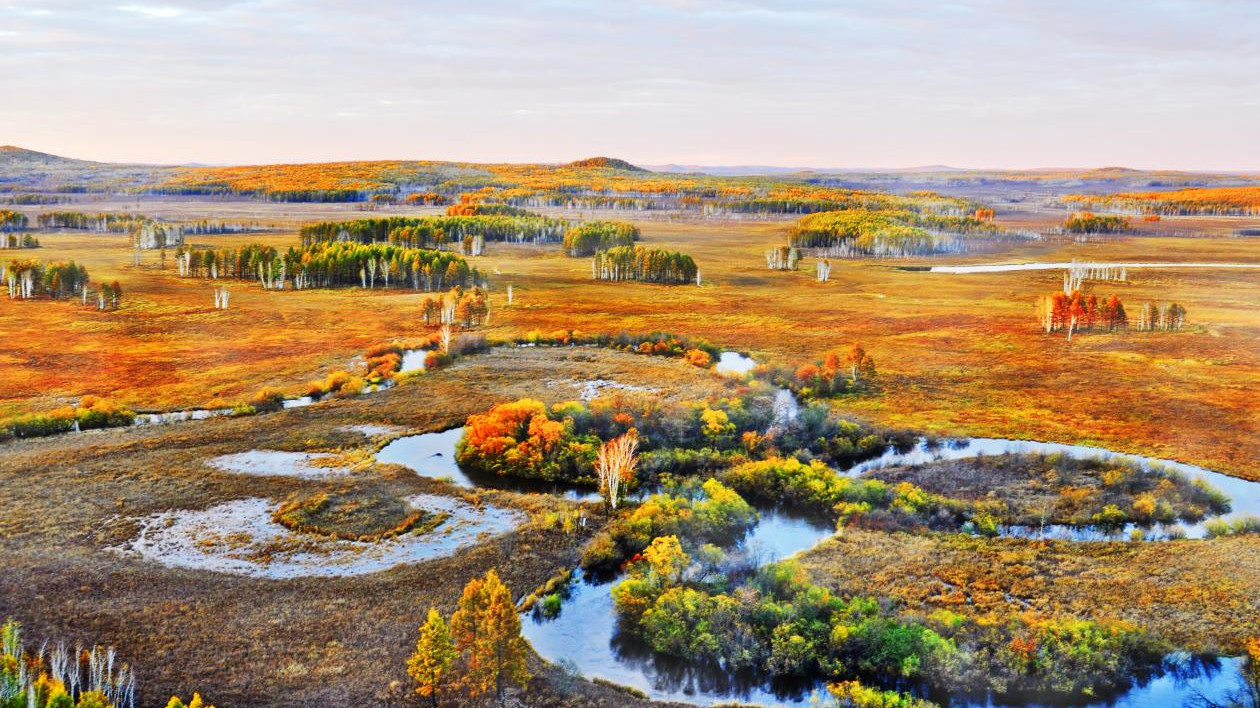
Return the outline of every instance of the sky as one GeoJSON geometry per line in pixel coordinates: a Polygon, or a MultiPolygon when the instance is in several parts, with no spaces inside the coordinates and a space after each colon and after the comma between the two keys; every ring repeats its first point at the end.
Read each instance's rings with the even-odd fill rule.
{"type": "Polygon", "coordinates": [[[611,0],[603,3],[550,0],[361,0],[0,0],[0,142],[61,155],[104,161],[230,164],[366,159],[439,159],[490,162],[559,162],[601,154],[642,164],[755,165],[892,168],[931,165],[1008,168],[1122,166],[1203,170],[1260,170],[1260,3],[1253,0],[611,0]]]}

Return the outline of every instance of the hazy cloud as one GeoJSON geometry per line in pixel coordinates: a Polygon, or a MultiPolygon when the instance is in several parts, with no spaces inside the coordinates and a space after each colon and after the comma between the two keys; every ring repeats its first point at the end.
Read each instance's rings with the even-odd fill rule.
{"type": "Polygon", "coordinates": [[[659,0],[638,3],[480,0],[425,2],[381,0],[355,6],[331,0],[164,0],[110,6],[84,0],[13,0],[0,6],[0,88],[22,100],[0,103],[1,142],[90,158],[159,161],[244,162],[385,157],[557,161],[605,153],[641,162],[753,163],[828,166],[899,166],[936,163],[976,166],[1100,165],[1260,169],[1260,147],[1252,135],[1260,121],[1260,4],[1244,0],[977,0],[937,1],[659,0]]]}

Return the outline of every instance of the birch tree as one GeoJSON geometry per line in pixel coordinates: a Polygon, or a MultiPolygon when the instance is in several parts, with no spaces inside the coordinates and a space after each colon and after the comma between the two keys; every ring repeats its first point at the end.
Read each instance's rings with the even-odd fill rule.
{"type": "Polygon", "coordinates": [[[634,481],[637,462],[638,437],[636,432],[632,430],[603,444],[598,451],[595,468],[606,507],[610,511],[616,510],[620,502],[626,487],[634,481]]]}

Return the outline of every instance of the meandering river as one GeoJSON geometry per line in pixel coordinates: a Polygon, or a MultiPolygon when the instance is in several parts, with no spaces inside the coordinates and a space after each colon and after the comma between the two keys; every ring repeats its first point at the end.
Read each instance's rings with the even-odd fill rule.
{"type": "MultiPolygon", "coordinates": [[[[523,633],[541,656],[552,662],[569,664],[580,674],[635,688],[654,698],[703,705],[734,701],[764,705],[809,705],[821,695],[821,683],[769,682],[752,672],[733,672],[658,655],[636,639],[618,631],[610,590],[613,582],[584,578],[579,570],[558,616],[551,619],[530,613],[523,618],[523,633]]],[[[1076,458],[1099,458],[1160,467],[1206,481],[1231,496],[1232,510],[1223,519],[1260,514],[1260,484],[1180,462],[1120,453],[1102,448],[1068,444],[984,438],[965,438],[942,441],[922,440],[907,450],[888,449],[884,454],[837,473],[855,476],[882,467],[1007,454],[1061,454],[1076,458]]],[[[1241,660],[1227,657],[1213,663],[1180,656],[1178,668],[1143,685],[1135,685],[1113,698],[1088,705],[1127,708],[1182,705],[1201,695],[1219,700],[1237,687],[1241,660]]],[[[766,561],[782,559],[807,550],[835,533],[829,522],[772,508],[761,508],[761,519],[740,544],[766,561]]],[[[463,429],[399,438],[378,453],[378,460],[403,464],[426,476],[447,478],[460,486],[475,487],[484,483],[460,471],[454,460],[454,449],[463,429]]],[[[1055,537],[1076,540],[1126,540],[1127,528],[1117,532],[1065,526],[1048,526],[1044,528],[1011,527],[1003,530],[1006,535],[1055,537]]],[[[981,708],[1002,704],[959,696],[948,703],[953,708],[981,708]]],[[[596,495],[567,488],[564,493],[574,499],[599,499],[596,495]]],[[[1183,526],[1187,537],[1204,535],[1202,523],[1183,526]]],[[[541,491],[496,479],[493,486],[509,486],[522,491],[541,491]]],[[[1039,702],[1018,703],[1023,708],[1040,708],[1039,702]]],[[[1158,526],[1147,538],[1162,538],[1158,526]]]]}

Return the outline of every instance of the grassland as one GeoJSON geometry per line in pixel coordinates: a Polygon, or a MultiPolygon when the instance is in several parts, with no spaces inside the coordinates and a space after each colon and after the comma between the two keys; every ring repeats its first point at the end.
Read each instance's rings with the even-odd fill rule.
{"type": "MultiPolygon", "coordinates": [[[[495,566],[519,596],[573,565],[598,525],[566,531],[547,519],[582,507],[563,499],[501,491],[468,492],[385,465],[362,464],[389,434],[367,437],[344,426],[367,423],[418,432],[446,429],[493,404],[529,395],[553,402],[576,395],[574,383],[600,378],[659,390],[664,397],[691,398],[728,390],[735,384],[679,361],[585,349],[490,350],[378,394],[256,417],[84,433],[6,443],[0,461],[0,599],[33,635],[114,643],[140,669],[148,697],[206,690],[219,705],[395,705],[415,627],[430,603],[450,611],[465,580],[495,566]],[[387,489],[365,520],[340,513],[308,521],[324,532],[372,535],[409,521],[396,499],[438,492],[522,511],[530,520],[510,534],[442,559],[354,578],[265,580],[171,568],[105,550],[135,536],[137,519],[173,509],[201,509],[249,497],[301,500],[387,489]],[[357,470],[351,481],[246,476],[206,466],[211,458],[254,449],[333,453],[357,470]]],[[[790,218],[727,219],[666,212],[604,212],[587,217],[631,219],[641,229],[643,246],[682,251],[698,262],[702,286],[595,282],[587,259],[565,257],[558,246],[492,244],[472,264],[491,276],[490,339],[569,329],[585,333],[671,331],[753,354],[759,362],[792,367],[859,342],[878,362],[878,392],[838,398],[835,405],[872,423],[933,433],[1054,440],[1162,456],[1260,480],[1255,386],[1260,377],[1260,270],[1130,269],[1128,282],[1096,283],[1098,295],[1119,294],[1134,315],[1144,300],[1181,303],[1190,314],[1181,332],[1045,335],[1038,326],[1036,300],[1063,287],[1059,270],[953,275],[906,268],[947,262],[1127,261],[1260,263],[1253,240],[1230,237],[1260,218],[1166,215],[1160,222],[1135,222],[1136,234],[1002,242],[968,254],[935,258],[836,260],[828,283],[817,282],[809,259],[798,272],[769,272],[763,251],[786,242],[790,218]]],[[[270,385],[294,395],[382,341],[430,334],[419,318],[423,293],[352,288],[274,292],[233,280],[231,310],[214,310],[211,282],[176,277],[172,254],[144,251],[137,266],[125,235],[40,231],[41,248],[20,256],[83,262],[95,282],[119,279],[126,291],[121,309],[101,312],[72,301],[0,299],[0,413],[46,410],[94,393],[144,411],[229,406],[270,385]]],[[[985,616],[1014,612],[1130,619],[1192,649],[1237,650],[1260,603],[1260,542],[1248,535],[1199,543],[1077,544],[874,532],[853,528],[803,558],[815,580],[840,590],[985,616]]],[[[229,248],[256,241],[287,249],[303,223],[363,217],[363,205],[171,197],[97,198],[89,203],[54,207],[144,213],[171,220],[257,221],[267,232],[191,238],[195,243],[229,248]]],[[[627,705],[636,698],[535,661],[529,705],[627,705]]],[[[1064,210],[999,210],[997,222],[1010,229],[1048,231],[1062,222],[1064,210]]],[[[381,206],[373,214],[435,214],[432,208],[381,206]]],[[[543,210],[573,219],[580,212],[543,210]]]]}
{"type": "MultiPolygon", "coordinates": [[[[811,271],[769,272],[762,252],[785,238],[786,221],[671,221],[640,219],[644,244],[692,254],[700,268],[703,287],[592,282],[589,261],[563,257],[556,248],[495,244],[474,264],[492,276],[490,337],[563,329],[597,332],[670,330],[753,352],[763,362],[795,364],[858,341],[879,363],[883,393],[849,400],[845,404],[872,422],[939,433],[1018,437],[1093,444],[1173,458],[1244,476],[1259,476],[1252,461],[1260,454],[1251,389],[1260,374],[1260,286],[1253,271],[1167,270],[1130,272],[1129,283],[1099,283],[1099,294],[1118,293],[1131,307],[1144,300],[1180,302],[1190,312],[1186,332],[1052,337],[1038,331],[1035,301],[1062,286],[1058,271],[955,276],[900,270],[900,266],[941,261],[838,261],[829,283],[816,283],[811,271]],[[506,308],[505,287],[513,285],[515,306],[506,308]]],[[[3,406],[10,411],[47,408],[87,393],[104,394],[143,410],[234,404],[268,383],[298,394],[304,382],[337,368],[377,341],[425,333],[417,315],[421,294],[368,292],[357,289],[269,292],[232,282],[232,310],[214,311],[210,285],[158,268],[158,253],[145,252],[143,265],[134,268],[124,236],[68,233],[41,235],[40,258],[84,261],[94,280],[119,278],[127,292],[122,310],[101,313],[70,302],[0,302],[0,328],[9,333],[0,372],[3,406]]],[[[1103,240],[1029,242],[949,261],[1257,261],[1249,239],[1110,236],[1103,240]]],[[[307,205],[267,205],[267,221],[283,230],[246,236],[202,236],[196,241],[231,246],[251,240],[290,245],[307,205]]],[[[214,202],[160,200],[154,209],[190,216],[215,212],[214,202]]],[[[998,216],[1020,226],[1052,222],[1055,214],[998,216]]],[[[323,219],[334,206],[310,204],[311,214],[323,219]]],[[[1203,219],[1189,218],[1184,228],[1197,229],[1203,219]]]]}

